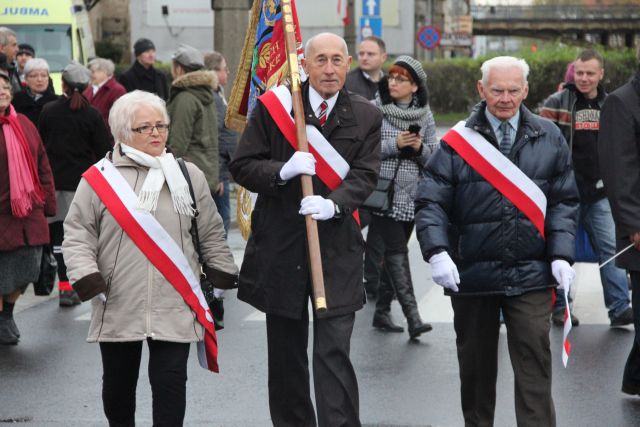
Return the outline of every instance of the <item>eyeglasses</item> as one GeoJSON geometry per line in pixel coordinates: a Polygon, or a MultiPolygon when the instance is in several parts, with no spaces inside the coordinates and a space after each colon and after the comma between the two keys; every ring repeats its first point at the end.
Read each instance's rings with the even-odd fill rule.
{"type": "Polygon", "coordinates": [[[167,124],[158,124],[154,125],[149,125],[141,126],[137,128],[132,128],[131,130],[137,133],[141,134],[145,134],[149,135],[153,133],[153,129],[155,128],[156,129],[158,133],[162,134],[166,133],[169,129],[169,125],[167,124]]]}
{"type": "Polygon", "coordinates": [[[403,76],[397,75],[389,75],[388,80],[390,82],[394,81],[397,83],[401,83],[408,82],[411,80],[403,76]]]}

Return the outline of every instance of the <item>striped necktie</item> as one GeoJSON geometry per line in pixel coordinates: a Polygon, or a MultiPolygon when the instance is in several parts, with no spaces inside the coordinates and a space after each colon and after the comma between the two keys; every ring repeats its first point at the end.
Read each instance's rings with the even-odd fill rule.
{"type": "Polygon", "coordinates": [[[328,105],[326,101],[323,101],[320,105],[320,110],[318,118],[321,126],[324,126],[325,123],[327,118],[327,113],[328,105]]]}
{"type": "Polygon", "coordinates": [[[499,145],[499,149],[502,154],[506,156],[510,154],[512,144],[511,142],[509,124],[507,121],[500,123],[500,129],[502,133],[502,138],[499,145]]]}

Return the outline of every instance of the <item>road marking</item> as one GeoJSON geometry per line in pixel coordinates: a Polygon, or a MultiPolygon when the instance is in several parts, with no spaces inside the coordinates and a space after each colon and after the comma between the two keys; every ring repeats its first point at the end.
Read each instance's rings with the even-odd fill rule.
{"type": "Polygon", "coordinates": [[[74,318],[74,320],[79,321],[90,321],[91,319],[91,310],[90,310],[86,312],[85,313],[74,318]]]}

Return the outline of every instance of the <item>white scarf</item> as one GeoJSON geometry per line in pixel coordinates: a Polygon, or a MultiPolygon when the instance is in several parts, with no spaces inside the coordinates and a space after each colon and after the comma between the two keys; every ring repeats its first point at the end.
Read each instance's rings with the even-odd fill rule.
{"type": "Polygon", "coordinates": [[[157,207],[160,192],[166,180],[171,194],[174,208],[177,213],[189,216],[194,216],[194,211],[187,181],[182,173],[178,164],[173,155],[165,151],[159,156],[152,156],[125,144],[121,143],[122,151],[131,159],[140,165],[148,167],[149,171],[138,196],[138,200],[137,209],[148,212],[154,212],[157,207]]]}

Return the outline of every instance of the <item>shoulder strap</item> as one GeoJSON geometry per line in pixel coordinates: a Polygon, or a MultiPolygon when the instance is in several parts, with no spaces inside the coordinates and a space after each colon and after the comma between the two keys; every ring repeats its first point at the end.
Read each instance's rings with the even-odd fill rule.
{"type": "Polygon", "coordinates": [[[201,253],[200,242],[198,230],[197,219],[199,212],[197,208],[195,195],[186,164],[182,158],[178,158],[177,161],[182,172],[188,184],[189,188],[190,195],[193,201],[192,206],[194,210],[194,215],[192,218],[192,226],[190,232],[193,242],[195,248],[198,255],[198,260],[200,265],[204,265],[204,260],[201,253]]]}

